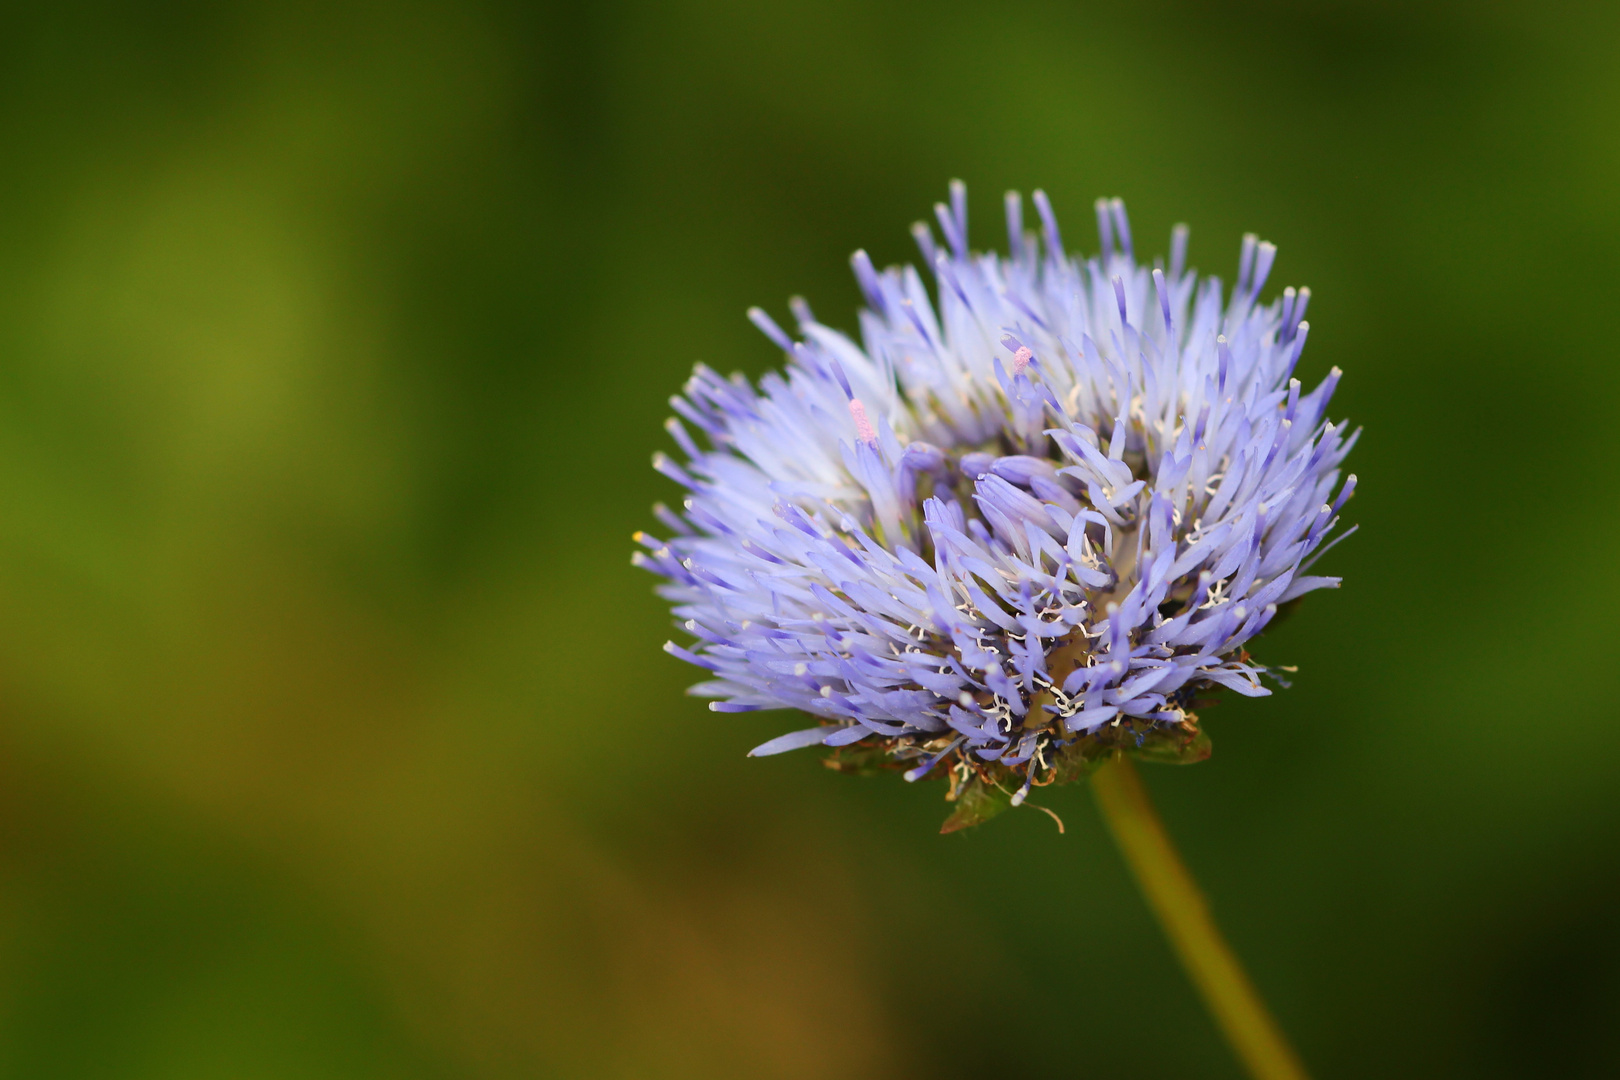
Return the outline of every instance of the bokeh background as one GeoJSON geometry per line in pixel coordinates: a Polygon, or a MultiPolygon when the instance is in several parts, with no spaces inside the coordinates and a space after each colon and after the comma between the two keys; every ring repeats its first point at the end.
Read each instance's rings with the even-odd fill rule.
{"type": "Polygon", "coordinates": [[[1231,279],[1243,230],[1281,245],[1273,283],[1314,287],[1305,380],[1344,367],[1335,413],[1362,423],[1355,537],[1328,558],[1347,586],[1313,598],[1260,645],[1264,660],[1301,666],[1293,691],[1208,712],[1214,759],[1147,778],[1255,979],[1319,1076],[1610,1076],[1620,1072],[1620,735],[1617,711],[1616,276],[1620,266],[1620,16],[1612,5],[1358,2],[892,3],[91,3],[68,0],[0,15],[0,1075],[33,1078],[1236,1077],[1236,1070],[1156,931],[1080,787],[1047,796],[1069,829],[1031,812],[943,838],[941,788],[834,776],[811,754],[748,762],[744,751],[794,723],[781,713],[719,717],[680,693],[695,673],[658,651],[670,628],[628,538],[675,489],[647,467],[672,393],[695,361],[757,374],[780,361],[742,312],[802,292],[831,323],[855,325],[848,253],[865,245],[881,264],[913,258],[907,230],[958,175],[969,183],[976,246],[998,245],[1001,191],[1044,187],[1086,251],[1095,196],[1125,196],[1141,249],[1161,251],[1172,222],[1193,224],[1193,264],[1231,279]]]}

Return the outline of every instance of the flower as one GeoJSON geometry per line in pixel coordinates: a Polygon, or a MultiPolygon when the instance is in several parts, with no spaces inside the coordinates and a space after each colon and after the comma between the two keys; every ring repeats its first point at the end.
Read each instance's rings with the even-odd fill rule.
{"type": "Polygon", "coordinates": [[[665,650],[713,675],[690,690],[720,712],[796,708],[818,722],[754,748],[757,757],[815,744],[835,748],[834,767],[904,766],[908,781],[939,771],[964,805],[1018,805],[1032,786],[1076,777],[1117,749],[1193,761],[1209,753],[1192,708],[1214,689],[1264,696],[1261,666],[1243,648],[1290,600],[1339,580],[1309,574],[1356,483],[1339,469],[1357,437],[1326,418],[1339,369],[1307,393],[1292,376],[1307,338],[1308,288],[1260,301],[1277,248],[1245,235],[1234,290],[1186,269],[1187,228],[1174,229],[1168,262],[1138,265],[1122,201],[1096,202],[1101,254],[1084,260],[1066,254],[1047,196],[1033,193],[1042,229],[1025,231],[1021,196],[1007,194],[1008,255],[969,251],[965,187],[935,209],[944,244],[920,221],[912,231],[933,276],[934,297],[914,267],[877,270],[862,250],[851,261],[868,306],[860,314],[861,344],[817,321],[802,299],[791,301],[800,341],[756,307],[748,316],[786,355],[786,369],[751,383],[697,366],[666,427],[687,461],[655,455],[654,467],[687,489],[682,511],[655,507],[670,539],[639,534],[635,562],[666,579],[659,589],[694,642],[665,650]]]}

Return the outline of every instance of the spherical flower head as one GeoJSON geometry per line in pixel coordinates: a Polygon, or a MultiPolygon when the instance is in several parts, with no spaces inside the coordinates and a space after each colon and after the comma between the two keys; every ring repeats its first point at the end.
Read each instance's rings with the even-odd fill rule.
{"type": "Polygon", "coordinates": [[[829,764],[842,769],[896,768],[909,780],[946,775],[961,825],[1023,801],[1031,787],[1076,778],[1118,751],[1180,761],[1209,754],[1192,708],[1216,689],[1258,697],[1266,669],[1244,650],[1288,602],[1339,580],[1310,574],[1356,481],[1339,470],[1356,437],[1326,418],[1339,370],[1307,393],[1292,376],[1307,338],[1307,288],[1261,303],[1276,247],[1244,236],[1234,289],[1186,269],[1187,229],[1173,230],[1169,259],[1140,266],[1121,201],[1096,203],[1102,253],[1086,260],[1066,253],[1048,199],[1034,193],[1041,229],[1025,231],[1020,196],[1007,194],[1008,255],[969,251],[965,189],[953,182],[950,205],[935,206],[943,246],[922,222],[912,227],[934,288],[911,266],[877,271],[863,250],[851,259],[868,307],[860,312],[861,344],[817,321],[803,300],[793,300],[798,340],[758,308],[748,315],[786,355],[786,369],[751,383],[697,366],[667,426],[686,463],[657,454],[653,465],[687,490],[681,511],[656,507],[669,539],[640,534],[635,562],[666,579],[659,589],[694,642],[665,649],[712,674],[691,689],[720,712],[797,708],[818,722],[754,748],[759,756],[815,745],[835,748],[829,764]]]}

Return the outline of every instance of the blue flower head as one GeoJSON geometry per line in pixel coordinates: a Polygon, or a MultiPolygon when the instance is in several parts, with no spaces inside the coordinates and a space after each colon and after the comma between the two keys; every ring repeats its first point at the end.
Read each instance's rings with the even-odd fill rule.
{"type": "Polygon", "coordinates": [[[963,824],[1022,801],[1031,787],[1077,777],[1117,750],[1182,761],[1208,756],[1193,708],[1216,688],[1263,696],[1262,667],[1244,649],[1290,600],[1339,580],[1309,574],[1356,483],[1339,470],[1356,437],[1326,417],[1339,370],[1306,393],[1293,375],[1307,337],[1307,288],[1260,301],[1277,249],[1246,235],[1233,291],[1186,268],[1187,228],[1173,230],[1169,260],[1139,265],[1122,202],[1096,203],[1102,253],[1087,260],[1066,253],[1047,197],[1033,194],[1041,229],[1025,230],[1021,197],[1007,194],[1008,255],[970,251],[964,186],[953,182],[950,205],[935,206],[943,246],[923,222],[912,227],[934,288],[912,267],[877,270],[862,250],[851,261],[868,307],[859,313],[861,344],[817,321],[803,300],[792,301],[798,340],[756,307],[749,317],[786,354],[786,369],[751,383],[697,366],[666,426],[687,460],[656,455],[654,466],[687,490],[681,511],[656,507],[669,539],[640,534],[636,563],[666,579],[659,589],[694,642],[665,650],[711,674],[691,689],[719,712],[793,708],[814,716],[816,725],[775,738],[751,752],[761,756],[816,744],[835,748],[829,764],[841,769],[900,768],[908,780],[946,775],[963,824]]]}

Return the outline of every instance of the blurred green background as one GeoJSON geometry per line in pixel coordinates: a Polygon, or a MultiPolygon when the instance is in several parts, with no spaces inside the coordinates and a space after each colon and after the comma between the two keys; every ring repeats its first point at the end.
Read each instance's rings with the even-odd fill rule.
{"type": "Polygon", "coordinates": [[[74,3],[14,7],[0,19],[0,1075],[11,1077],[1234,1077],[1236,1070],[1137,898],[1081,787],[1047,796],[1069,832],[1030,812],[941,838],[942,789],[828,774],[811,753],[747,762],[746,749],[795,723],[785,715],[717,716],[680,692],[696,673],[661,653],[668,615],[627,555],[652,502],[677,492],[648,467],[672,393],[696,360],[757,374],[780,360],[742,313],[802,291],[829,322],[852,328],[858,298],[845,259],[862,245],[881,263],[913,258],[907,230],[958,175],[969,183],[976,246],[1000,245],[1000,192],[1046,188],[1075,243],[1092,251],[1091,199],[1124,195],[1141,248],[1161,252],[1173,221],[1193,224],[1192,263],[1230,279],[1245,229],[1281,245],[1273,283],[1313,286],[1307,385],[1336,363],[1348,372],[1333,412],[1362,424],[1355,537],[1327,560],[1346,588],[1317,596],[1260,644],[1262,659],[1301,666],[1293,691],[1212,709],[1213,761],[1147,777],[1217,914],[1319,1076],[1610,1076],[1620,1072],[1620,821],[1615,284],[1620,262],[1620,16],[1611,5],[1324,3],[833,3],[805,4],[74,3]]]}

